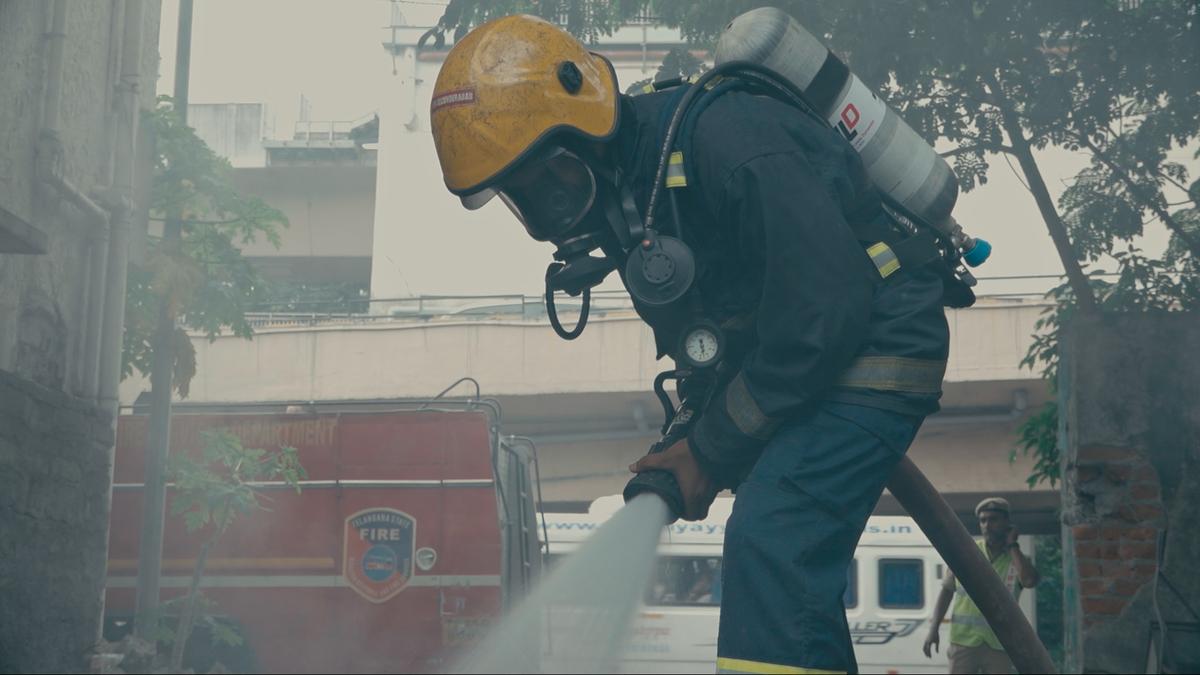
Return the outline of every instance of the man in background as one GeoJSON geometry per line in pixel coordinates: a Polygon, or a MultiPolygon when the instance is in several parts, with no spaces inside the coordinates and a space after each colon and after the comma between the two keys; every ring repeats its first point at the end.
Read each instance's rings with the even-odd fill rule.
{"type": "MultiPolygon", "coordinates": [[[[948,655],[951,674],[1000,673],[1012,673],[1011,662],[977,606],[965,592],[952,573],[947,571],[935,609],[933,621],[923,647],[924,654],[931,659],[931,648],[938,649],[940,645],[939,627],[953,598],[957,595],[953,608],[948,655]]],[[[1020,549],[1017,530],[1010,522],[1010,506],[1006,499],[991,497],[980,502],[975,509],[983,539],[976,542],[1005,584],[1019,600],[1021,590],[1036,587],[1041,577],[1032,563],[1020,549]]]]}

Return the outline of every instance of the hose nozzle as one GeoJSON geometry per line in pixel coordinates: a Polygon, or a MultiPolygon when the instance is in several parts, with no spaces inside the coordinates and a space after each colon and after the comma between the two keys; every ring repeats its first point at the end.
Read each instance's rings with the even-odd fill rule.
{"type": "Polygon", "coordinates": [[[636,474],[626,485],[623,492],[624,501],[628,503],[641,494],[649,493],[657,495],[666,503],[670,512],[667,524],[672,524],[680,518],[684,511],[683,497],[677,482],[670,472],[659,470],[653,470],[636,474]]]}

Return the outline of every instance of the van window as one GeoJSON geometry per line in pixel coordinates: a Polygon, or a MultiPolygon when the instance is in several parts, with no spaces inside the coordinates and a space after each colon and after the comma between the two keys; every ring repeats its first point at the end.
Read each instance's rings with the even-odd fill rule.
{"type": "Polygon", "coordinates": [[[899,609],[918,609],[924,607],[923,570],[923,561],[919,559],[879,559],[879,604],[880,608],[899,609]]]}
{"type": "Polygon", "coordinates": [[[858,606],[857,577],[857,559],[852,559],[847,570],[847,585],[843,597],[843,604],[846,609],[852,609],[858,606]]]}
{"type": "Polygon", "coordinates": [[[645,595],[645,604],[652,606],[719,606],[721,597],[721,575],[722,565],[720,557],[677,557],[662,557],[657,561],[655,571],[645,595]]]}

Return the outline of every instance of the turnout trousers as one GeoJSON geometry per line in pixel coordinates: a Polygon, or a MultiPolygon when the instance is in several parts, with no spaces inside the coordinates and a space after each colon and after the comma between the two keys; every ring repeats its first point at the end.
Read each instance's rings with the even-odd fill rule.
{"type": "Polygon", "coordinates": [[[862,532],[890,474],[911,443],[924,418],[859,405],[826,402],[778,429],[738,491],[726,530],[718,650],[718,673],[855,673],[857,668],[843,602],[848,568],[862,532]]]}

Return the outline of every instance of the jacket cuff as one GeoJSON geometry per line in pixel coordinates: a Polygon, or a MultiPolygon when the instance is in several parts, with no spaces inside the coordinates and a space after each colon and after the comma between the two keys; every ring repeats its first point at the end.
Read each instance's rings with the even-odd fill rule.
{"type": "Polygon", "coordinates": [[[723,408],[714,402],[688,434],[688,445],[702,471],[721,489],[732,489],[742,482],[759,457],[766,441],[742,433],[723,408]]]}

